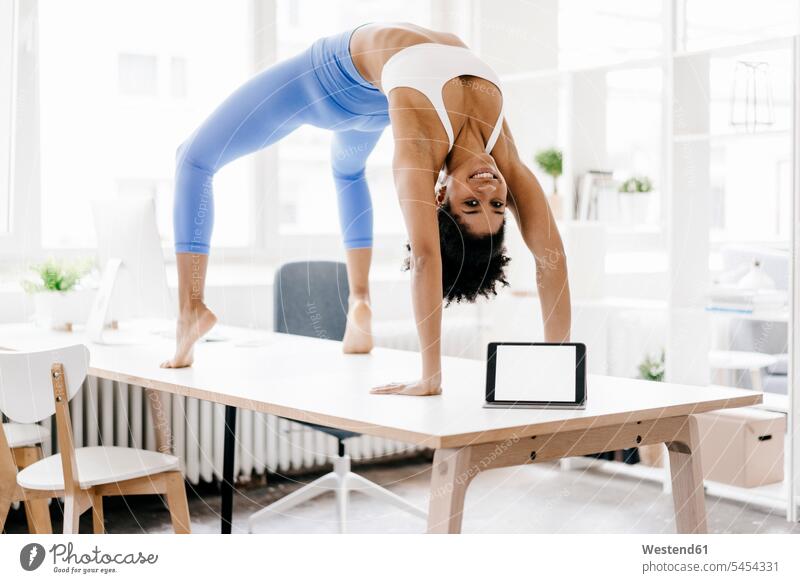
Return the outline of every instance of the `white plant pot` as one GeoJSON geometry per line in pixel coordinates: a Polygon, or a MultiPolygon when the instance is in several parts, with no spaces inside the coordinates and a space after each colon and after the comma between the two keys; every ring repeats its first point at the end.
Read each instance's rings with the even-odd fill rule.
{"type": "Polygon", "coordinates": [[[619,193],[620,214],[623,223],[630,226],[642,225],[647,223],[650,204],[652,197],[650,192],[646,193],[619,193]]]}
{"type": "Polygon", "coordinates": [[[34,308],[34,320],[38,326],[54,329],[72,329],[73,325],[84,323],[87,317],[92,296],[92,290],[82,289],[65,292],[37,292],[33,294],[34,308]]]}

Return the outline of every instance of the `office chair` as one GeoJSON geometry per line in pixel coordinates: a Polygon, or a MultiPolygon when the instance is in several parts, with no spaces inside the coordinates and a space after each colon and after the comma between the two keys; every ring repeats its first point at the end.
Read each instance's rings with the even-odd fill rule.
{"type": "MultiPolygon", "coordinates": [[[[349,289],[346,268],[343,263],[327,261],[289,262],[280,267],[274,278],[274,331],[279,332],[340,341],[344,336],[348,306],[349,289]]],[[[332,490],[336,493],[339,527],[340,532],[346,532],[346,516],[349,491],[359,491],[422,518],[427,518],[427,513],[386,489],[351,471],[351,459],[346,452],[345,441],[361,434],[306,422],[293,421],[335,437],[338,442],[338,456],[333,461],[333,471],[306,485],[251,515],[248,520],[248,526],[251,533],[256,521],[262,516],[282,512],[332,490]]]]}

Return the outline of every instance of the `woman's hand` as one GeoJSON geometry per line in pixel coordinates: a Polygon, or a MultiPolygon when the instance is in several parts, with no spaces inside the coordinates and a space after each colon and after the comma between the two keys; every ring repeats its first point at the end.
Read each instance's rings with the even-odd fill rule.
{"type": "Polygon", "coordinates": [[[369,393],[376,394],[393,394],[415,396],[432,396],[441,394],[441,373],[437,373],[430,375],[425,375],[425,379],[411,382],[396,382],[372,388],[369,393]]]}

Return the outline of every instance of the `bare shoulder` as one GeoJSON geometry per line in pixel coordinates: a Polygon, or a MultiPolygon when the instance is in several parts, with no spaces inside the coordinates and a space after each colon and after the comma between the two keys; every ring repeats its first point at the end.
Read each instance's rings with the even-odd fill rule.
{"type": "Polygon", "coordinates": [[[413,158],[419,161],[427,160],[438,169],[442,165],[449,150],[449,141],[446,133],[437,114],[426,97],[416,90],[403,88],[396,88],[389,94],[389,113],[395,145],[395,154],[413,158]]]}

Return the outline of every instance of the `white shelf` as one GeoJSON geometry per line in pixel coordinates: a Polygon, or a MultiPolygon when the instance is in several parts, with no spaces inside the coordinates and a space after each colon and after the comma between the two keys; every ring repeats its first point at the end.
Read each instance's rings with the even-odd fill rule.
{"type": "MultiPolygon", "coordinates": [[[[787,498],[785,481],[773,484],[751,488],[738,487],[705,480],[704,485],[707,494],[729,500],[762,506],[775,510],[785,511],[787,498]]],[[[621,476],[663,484],[667,475],[666,470],[662,467],[653,467],[640,464],[626,464],[622,462],[605,460],[591,460],[587,457],[588,467],[614,476],[621,476]]]]}
{"type": "Polygon", "coordinates": [[[779,323],[788,322],[789,314],[789,310],[774,310],[770,311],[764,310],[751,313],[714,310],[706,310],[706,312],[711,316],[719,319],[742,320],[779,323]]]}
{"type": "MultiPolygon", "coordinates": [[[[646,299],[630,297],[606,297],[598,299],[588,300],[577,299],[573,301],[573,306],[582,308],[597,307],[620,309],[664,310],[670,309],[667,301],[658,299],[646,299]]],[[[762,311],[754,313],[725,312],[708,310],[704,307],[687,308],[699,315],[706,314],[711,317],[717,319],[742,320],[761,322],[784,323],[788,321],[788,311],[762,311]]],[[[634,271],[627,271],[624,273],[638,273],[634,271]]]]}
{"type": "Polygon", "coordinates": [[[770,508],[774,510],[785,511],[787,503],[788,496],[786,492],[786,481],[753,488],[745,488],[708,481],[704,481],[706,493],[710,495],[747,504],[754,504],[770,508]]]}
{"type": "Polygon", "coordinates": [[[762,137],[785,137],[790,138],[792,134],[791,129],[785,129],[765,130],[749,133],[745,132],[713,133],[681,133],[673,135],[673,141],[676,143],[695,143],[708,141],[711,142],[717,142],[732,141],[762,137]]]}
{"type": "Polygon", "coordinates": [[[673,58],[689,58],[699,56],[724,57],[734,57],[742,54],[761,51],[787,49],[791,49],[795,36],[782,37],[752,41],[724,46],[690,50],[679,50],[673,52],[673,58]]]}

